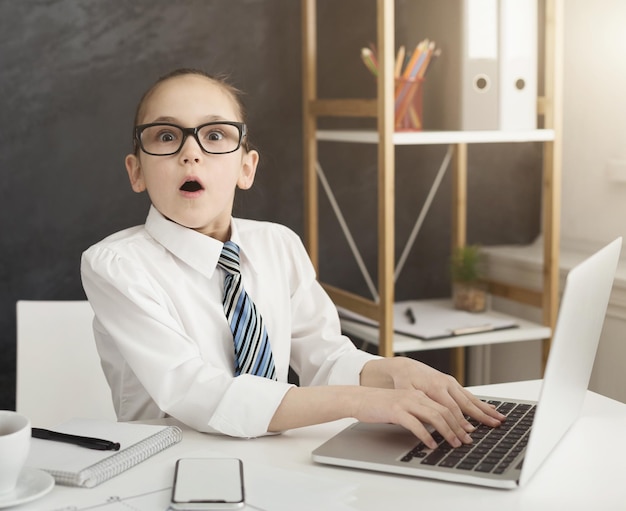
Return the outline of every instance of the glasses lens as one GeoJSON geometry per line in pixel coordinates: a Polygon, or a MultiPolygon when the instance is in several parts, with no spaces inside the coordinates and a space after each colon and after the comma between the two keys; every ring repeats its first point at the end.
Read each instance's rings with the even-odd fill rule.
{"type": "Polygon", "coordinates": [[[199,140],[205,151],[216,154],[234,152],[239,146],[241,137],[240,132],[237,126],[228,124],[223,124],[215,123],[200,127],[198,134],[199,140]]]}
{"type": "Polygon", "coordinates": [[[155,125],[144,128],[141,134],[141,143],[144,150],[149,153],[157,155],[162,155],[173,154],[179,150],[183,139],[183,133],[181,129],[177,127],[169,125],[155,125]]]}

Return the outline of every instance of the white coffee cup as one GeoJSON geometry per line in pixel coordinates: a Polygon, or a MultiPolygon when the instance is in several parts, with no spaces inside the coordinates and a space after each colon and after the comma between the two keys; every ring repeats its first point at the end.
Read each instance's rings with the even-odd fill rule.
{"type": "Polygon", "coordinates": [[[30,420],[25,416],[14,411],[0,410],[0,494],[7,493],[15,489],[18,479],[26,461],[29,452],[31,437],[31,427],[30,420]]]}

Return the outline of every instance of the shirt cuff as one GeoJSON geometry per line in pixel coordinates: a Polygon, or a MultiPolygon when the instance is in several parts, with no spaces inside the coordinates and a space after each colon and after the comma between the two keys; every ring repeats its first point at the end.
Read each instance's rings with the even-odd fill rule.
{"type": "Polygon", "coordinates": [[[268,434],[268,428],[271,421],[284,396],[294,385],[247,374],[234,377],[208,424],[212,428],[219,432],[229,436],[251,438],[268,434]]]}
{"type": "Polygon", "coordinates": [[[328,380],[328,385],[360,385],[360,375],[363,368],[366,363],[372,360],[376,360],[383,357],[375,355],[359,350],[354,349],[351,353],[345,353],[336,361],[328,380]]]}

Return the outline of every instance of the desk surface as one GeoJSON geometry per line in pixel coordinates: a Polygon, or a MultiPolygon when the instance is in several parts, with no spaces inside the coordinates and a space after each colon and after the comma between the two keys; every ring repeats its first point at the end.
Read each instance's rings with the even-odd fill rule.
{"type": "MultiPolygon", "coordinates": [[[[623,481],[626,470],[626,446],[622,439],[626,424],[626,405],[589,391],[584,406],[583,415],[526,487],[511,491],[487,489],[464,485],[320,465],[313,462],[310,454],[313,449],[352,421],[346,420],[290,431],[279,435],[247,440],[202,434],[185,428],[183,441],[119,476],[91,489],[56,486],[48,495],[34,502],[14,508],[18,511],[80,511],[88,508],[103,511],[153,511],[167,508],[175,460],[182,457],[227,456],[243,459],[249,504],[246,509],[270,511],[334,511],[378,511],[388,509],[452,509],[475,510],[612,509],[626,509],[626,486],[623,481]],[[609,445],[618,451],[606,460],[601,458],[609,445]],[[609,430],[599,435],[593,431],[597,425],[604,425],[609,430]],[[262,487],[261,481],[273,487],[262,487]]],[[[483,395],[536,400],[541,382],[534,381],[474,387],[474,392],[483,395]]]]}

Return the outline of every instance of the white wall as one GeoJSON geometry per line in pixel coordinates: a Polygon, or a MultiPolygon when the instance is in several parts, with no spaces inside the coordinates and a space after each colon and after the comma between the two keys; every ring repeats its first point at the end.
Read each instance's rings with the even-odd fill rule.
{"type": "Polygon", "coordinates": [[[622,0],[565,0],[564,75],[562,226],[562,242],[565,247],[580,241],[604,243],[620,235],[626,236],[626,2],[622,0]],[[610,160],[622,160],[624,167],[623,182],[617,182],[609,179],[607,165],[610,160]]]}
{"type": "MultiPolygon", "coordinates": [[[[626,2],[622,0],[566,0],[565,5],[563,170],[561,243],[564,250],[579,244],[597,245],[607,242],[620,235],[626,237],[626,2]]],[[[626,377],[623,370],[626,365],[626,321],[622,304],[618,303],[620,281],[616,283],[605,324],[590,385],[593,390],[626,402],[626,377]]]]}

